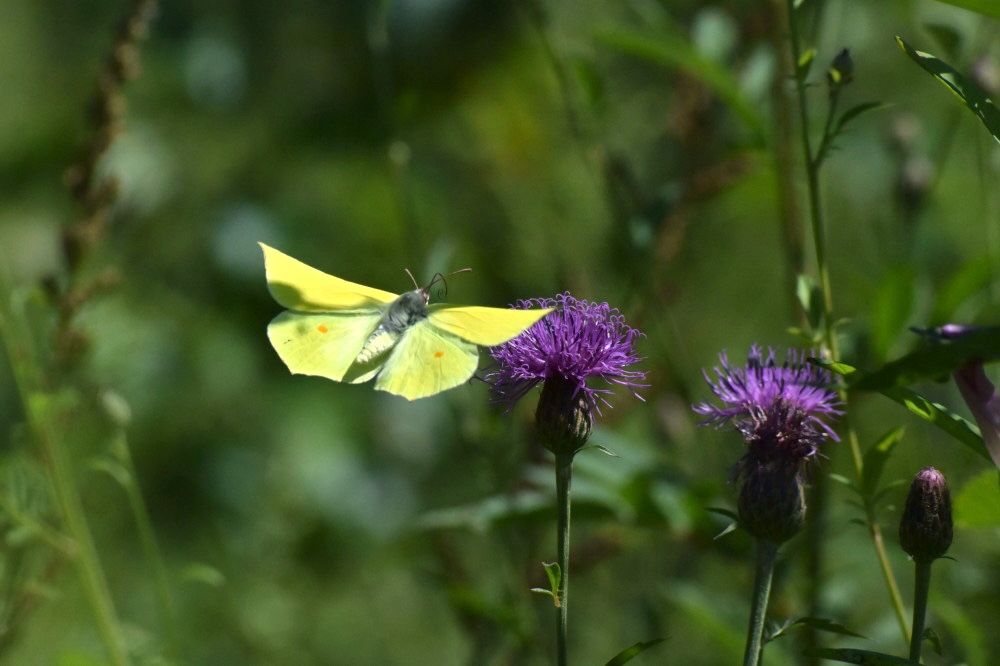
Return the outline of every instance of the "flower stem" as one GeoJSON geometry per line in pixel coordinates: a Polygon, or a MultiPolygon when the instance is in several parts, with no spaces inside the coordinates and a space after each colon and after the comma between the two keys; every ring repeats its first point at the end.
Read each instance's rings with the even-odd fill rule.
{"type": "Polygon", "coordinates": [[[909,660],[920,663],[926,616],[927,604],[930,584],[932,560],[915,560],[915,585],[912,630],[910,640],[909,660]]]}
{"type": "Polygon", "coordinates": [[[557,605],[556,645],[558,666],[567,666],[568,593],[570,544],[570,490],[574,452],[564,452],[555,454],[557,518],[557,542],[558,560],[561,572],[559,582],[557,605]]]}
{"type": "MultiPolygon", "coordinates": [[[[822,161],[813,151],[809,135],[808,111],[805,82],[797,71],[802,55],[797,23],[794,16],[796,0],[786,0],[789,31],[789,41],[796,73],[795,79],[804,166],[806,170],[808,199],[817,269],[823,300],[823,346],[831,359],[839,360],[839,346],[834,323],[832,286],[827,258],[826,230],[820,191],[819,178],[822,161]]],[[[909,639],[906,629],[905,612],[881,533],[881,529],[873,515],[867,514],[867,521],[869,532],[894,610],[901,627],[904,638],[909,639]]],[[[856,479],[859,484],[863,481],[864,473],[863,457],[857,435],[853,429],[849,415],[849,410],[845,410],[841,423],[850,451],[856,479]]],[[[820,153],[828,143],[837,99],[836,95],[832,100],[820,145],[820,153]]],[[[816,559],[813,568],[817,571],[821,570],[818,540],[810,539],[812,546],[810,556],[816,559]]],[[[811,601],[810,614],[817,614],[818,597],[811,601]]],[[[839,396],[844,404],[848,404],[847,392],[841,391],[839,396]]],[[[819,585],[813,587],[818,591],[819,585]]]]}
{"type": "Polygon", "coordinates": [[[744,666],[757,666],[760,661],[762,649],[762,637],[779,543],[764,539],[757,539],[757,559],[751,612],[743,662],[744,666]]]}

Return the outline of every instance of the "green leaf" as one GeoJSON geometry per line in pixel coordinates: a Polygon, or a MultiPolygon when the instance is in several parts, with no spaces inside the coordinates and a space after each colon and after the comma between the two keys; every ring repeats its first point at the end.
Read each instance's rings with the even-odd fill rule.
{"type": "Polygon", "coordinates": [[[876,358],[883,359],[889,354],[891,347],[905,327],[910,315],[913,299],[915,277],[913,269],[908,266],[901,266],[887,271],[880,281],[873,295],[869,316],[871,323],[872,344],[876,358]]]}
{"type": "Polygon", "coordinates": [[[560,565],[554,562],[552,563],[542,563],[549,581],[550,589],[538,588],[532,588],[531,591],[544,594],[548,594],[552,597],[555,607],[560,607],[561,603],[561,599],[559,593],[562,575],[560,565]]]}
{"type": "Polygon", "coordinates": [[[620,666],[626,663],[639,654],[652,647],[666,640],[661,638],[637,643],[627,648],[608,661],[606,666],[620,666]]]}
{"type": "Polygon", "coordinates": [[[886,106],[881,102],[867,102],[858,104],[844,112],[839,118],[836,126],[835,133],[839,133],[850,122],[866,112],[886,106]]]}
{"type": "Polygon", "coordinates": [[[801,274],[797,276],[796,291],[797,297],[806,315],[810,328],[814,331],[820,330],[823,326],[824,308],[822,291],[814,279],[807,275],[801,274]]]}
{"type": "Polygon", "coordinates": [[[680,31],[664,26],[654,35],[647,35],[631,30],[611,28],[598,31],[594,38],[601,43],[626,54],[666,67],[680,69],[698,78],[711,89],[722,101],[728,105],[752,132],[757,145],[764,145],[766,135],[763,120],[757,109],[744,96],[731,70],[723,65],[700,54],[680,31]]]}
{"type": "Polygon", "coordinates": [[[1000,526],[1000,483],[998,483],[998,473],[996,469],[989,469],[970,479],[954,495],[953,509],[954,515],[954,521],[957,526],[976,528],[994,528],[1000,526]]]}
{"type": "Polygon", "coordinates": [[[797,626],[808,626],[817,630],[838,635],[860,638],[866,638],[865,636],[850,630],[838,623],[826,618],[814,617],[803,617],[789,621],[777,631],[768,638],[768,642],[785,634],[788,629],[797,626]]]}
{"type": "Polygon", "coordinates": [[[1000,18],[1000,4],[995,0],[939,0],[939,2],[979,13],[988,16],[996,18],[1000,18]]]}
{"type": "Polygon", "coordinates": [[[862,493],[868,502],[870,507],[876,500],[878,486],[884,467],[890,456],[892,451],[902,438],[906,430],[900,426],[889,431],[865,452],[863,463],[864,474],[862,486],[862,493]]]}
{"type": "MultiPolygon", "coordinates": [[[[960,416],[952,412],[942,405],[930,401],[908,388],[898,387],[878,389],[877,392],[904,406],[912,413],[929,422],[950,435],[993,464],[989,453],[984,444],[978,427],[960,416]]],[[[812,362],[848,379],[852,390],[856,390],[858,384],[865,380],[869,375],[847,364],[831,362],[821,359],[811,359],[812,362]]]]}
{"type": "Polygon", "coordinates": [[[879,390],[899,386],[905,386],[924,381],[940,381],[973,362],[986,363],[1000,361],[1000,325],[978,328],[953,339],[939,340],[887,364],[878,370],[856,379],[850,385],[851,390],[879,390]]]}
{"type": "Polygon", "coordinates": [[[807,650],[802,653],[811,656],[815,656],[840,662],[865,666],[896,666],[901,665],[920,666],[918,662],[887,654],[855,649],[844,649],[821,648],[813,650],[807,650]]]}
{"type": "MultiPolygon", "coordinates": [[[[901,38],[897,36],[896,40],[902,50],[913,60],[947,87],[964,102],[967,107],[980,119],[996,140],[1000,143],[1000,112],[982,89],[946,63],[928,53],[915,50],[901,38]]],[[[980,1],[985,5],[988,1],[993,7],[1000,17],[1000,4],[993,0],[968,0],[969,4],[980,1]]]]}

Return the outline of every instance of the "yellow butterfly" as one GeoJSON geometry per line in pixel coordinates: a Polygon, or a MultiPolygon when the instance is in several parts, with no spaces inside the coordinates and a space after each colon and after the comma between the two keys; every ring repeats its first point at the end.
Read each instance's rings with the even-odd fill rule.
{"type": "Polygon", "coordinates": [[[270,322],[267,335],[276,352],[292,373],[321,376],[340,382],[361,383],[375,378],[375,388],[413,400],[442,392],[469,380],[479,365],[478,346],[496,346],[516,336],[546,315],[551,309],[523,310],[441,304],[428,305],[429,293],[423,288],[398,295],[330,276],[262,243],[269,291],[277,302],[288,309],[270,322]]]}

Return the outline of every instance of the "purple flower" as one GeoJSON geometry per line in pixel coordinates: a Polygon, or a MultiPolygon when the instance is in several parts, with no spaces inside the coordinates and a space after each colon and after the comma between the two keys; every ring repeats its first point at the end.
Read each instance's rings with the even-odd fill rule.
{"type": "Polygon", "coordinates": [[[556,309],[515,338],[489,351],[500,367],[487,375],[486,381],[492,383],[495,400],[510,406],[543,381],[555,380],[571,389],[574,395],[582,392],[586,408],[599,410],[598,401],[608,404],[604,396],[612,393],[612,388],[588,386],[588,379],[597,378],[610,385],[616,384],[634,389],[644,387],[645,371],[628,368],[643,359],[636,355],[633,346],[642,333],[628,326],[619,311],[604,303],[594,303],[578,300],[567,292],[552,298],[522,300],[514,305],[519,309],[539,307],[556,309]]]}
{"type": "MultiPolygon", "coordinates": [[[[997,394],[994,386],[987,376],[982,362],[973,360],[963,368],[954,372],[953,377],[979,428],[985,445],[995,465],[1000,469],[1000,398],[997,394]]],[[[946,324],[936,331],[944,339],[955,339],[976,331],[979,327],[950,324],[946,324]]]]}
{"type": "Polygon", "coordinates": [[[784,364],[777,366],[774,349],[769,349],[766,359],[759,346],[753,345],[750,350],[746,367],[732,367],[725,352],[720,354],[721,367],[714,368],[716,380],[711,379],[707,372],[702,372],[713,392],[723,405],[703,403],[692,406],[695,412],[708,417],[699,425],[732,426],[743,435],[749,450],[737,467],[737,475],[742,476],[755,467],[779,463],[786,463],[796,466],[814,456],[818,451],[819,445],[828,439],[838,440],[837,435],[824,419],[830,419],[842,413],[836,394],[829,387],[831,379],[827,371],[806,362],[806,352],[788,350],[784,364]]]}

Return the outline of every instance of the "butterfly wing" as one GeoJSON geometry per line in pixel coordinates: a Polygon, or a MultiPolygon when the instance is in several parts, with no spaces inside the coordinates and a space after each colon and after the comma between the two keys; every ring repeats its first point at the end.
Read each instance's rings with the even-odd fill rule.
{"type": "Polygon", "coordinates": [[[477,306],[456,306],[444,304],[428,305],[428,320],[434,327],[473,343],[484,346],[493,346],[501,344],[515,337],[553,310],[551,309],[519,310],[477,306]]]}
{"type": "Polygon", "coordinates": [[[369,313],[304,313],[287,311],[278,315],[268,326],[268,338],[281,359],[292,373],[325,377],[335,381],[359,383],[372,379],[381,364],[381,358],[377,363],[357,364],[356,359],[368,338],[375,329],[381,317],[381,312],[369,313]]]}
{"type": "Polygon", "coordinates": [[[474,345],[437,328],[426,318],[408,328],[391,351],[376,379],[375,388],[413,400],[433,395],[466,382],[477,369],[479,359],[478,348],[474,345]]]}
{"type": "Polygon", "coordinates": [[[300,312],[370,312],[384,310],[387,305],[397,298],[395,294],[354,283],[329,275],[260,242],[264,255],[268,288],[275,300],[288,309],[300,312]]]}

